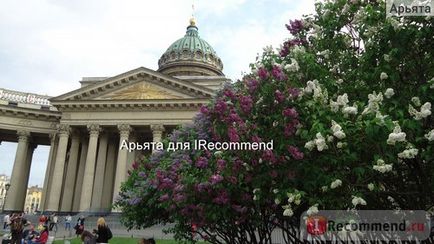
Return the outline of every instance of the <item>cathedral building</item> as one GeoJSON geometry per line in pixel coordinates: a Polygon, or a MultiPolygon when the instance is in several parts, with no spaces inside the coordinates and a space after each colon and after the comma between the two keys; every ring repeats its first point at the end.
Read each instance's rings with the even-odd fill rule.
{"type": "Polygon", "coordinates": [[[50,97],[10,90],[0,88],[0,141],[18,142],[9,189],[5,203],[5,211],[24,210],[28,180],[34,149],[39,145],[50,145],[50,150],[39,210],[46,211],[73,212],[93,212],[110,211],[111,205],[117,197],[121,183],[126,180],[128,170],[134,162],[152,151],[130,151],[119,148],[123,141],[142,143],[147,142],[156,142],[179,125],[190,122],[201,106],[209,101],[223,84],[230,81],[223,74],[223,64],[212,47],[199,36],[195,20],[191,19],[185,35],[168,47],[159,60],[157,71],[140,67],[112,77],[83,77],[80,88],[56,97],[50,97]]]}

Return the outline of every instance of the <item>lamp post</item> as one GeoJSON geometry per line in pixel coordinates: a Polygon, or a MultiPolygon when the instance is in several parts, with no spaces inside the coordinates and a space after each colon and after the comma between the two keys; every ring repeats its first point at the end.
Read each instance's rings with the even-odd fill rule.
{"type": "Polygon", "coordinates": [[[8,191],[10,187],[10,183],[6,183],[5,186],[5,191],[6,189],[5,194],[5,196],[3,200],[2,209],[2,213],[4,212],[4,208],[7,195],[8,191]]]}

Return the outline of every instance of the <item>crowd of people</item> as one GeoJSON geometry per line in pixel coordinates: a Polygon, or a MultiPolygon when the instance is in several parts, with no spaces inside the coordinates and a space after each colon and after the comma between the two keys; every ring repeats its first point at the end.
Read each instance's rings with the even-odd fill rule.
{"type": "MultiPolygon", "coordinates": [[[[59,217],[54,213],[50,215],[43,215],[39,216],[36,229],[33,224],[24,217],[24,213],[13,213],[5,216],[4,219],[3,229],[10,229],[10,240],[3,243],[18,244],[47,244],[51,231],[57,232],[58,230],[59,217]]],[[[95,244],[99,243],[103,244],[108,242],[112,237],[112,232],[106,223],[104,218],[100,217],[97,222],[96,228],[91,232],[85,229],[85,217],[80,215],[74,227],[75,233],[81,239],[84,244],[95,244]]],[[[72,215],[68,215],[64,217],[64,227],[66,231],[72,231],[71,229],[72,215]]]]}

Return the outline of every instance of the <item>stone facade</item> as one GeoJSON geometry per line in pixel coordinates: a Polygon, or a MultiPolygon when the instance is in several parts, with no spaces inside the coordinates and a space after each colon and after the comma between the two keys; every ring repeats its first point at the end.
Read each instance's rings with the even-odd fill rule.
{"type": "MultiPolygon", "coordinates": [[[[200,107],[208,102],[214,95],[216,90],[229,80],[221,73],[222,65],[220,60],[213,51],[211,60],[205,59],[201,65],[196,59],[189,64],[188,60],[171,60],[170,66],[166,61],[159,70],[172,72],[159,72],[142,67],[111,77],[85,77],[81,82],[81,88],[56,97],[49,97],[15,91],[0,89],[0,141],[10,141],[18,143],[11,179],[11,185],[6,199],[5,210],[12,211],[25,209],[26,190],[33,153],[37,145],[49,145],[50,149],[39,210],[45,211],[80,212],[92,212],[109,211],[133,162],[152,151],[134,151],[120,150],[120,146],[123,141],[130,141],[139,143],[160,141],[164,135],[171,132],[176,126],[190,122],[200,107]],[[209,72],[195,72],[206,66],[209,72]]],[[[199,47],[189,47],[189,51],[207,53],[199,47]]],[[[189,28],[197,32],[197,28],[191,22],[189,28]]]]}

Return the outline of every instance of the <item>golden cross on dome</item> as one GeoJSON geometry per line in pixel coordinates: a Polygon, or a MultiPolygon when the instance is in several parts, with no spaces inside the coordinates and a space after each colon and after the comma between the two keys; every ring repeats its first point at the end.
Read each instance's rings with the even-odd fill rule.
{"type": "Polygon", "coordinates": [[[194,0],[193,0],[192,7],[192,14],[190,20],[190,25],[192,26],[196,26],[196,20],[194,16],[195,9],[194,6],[194,0]]]}

